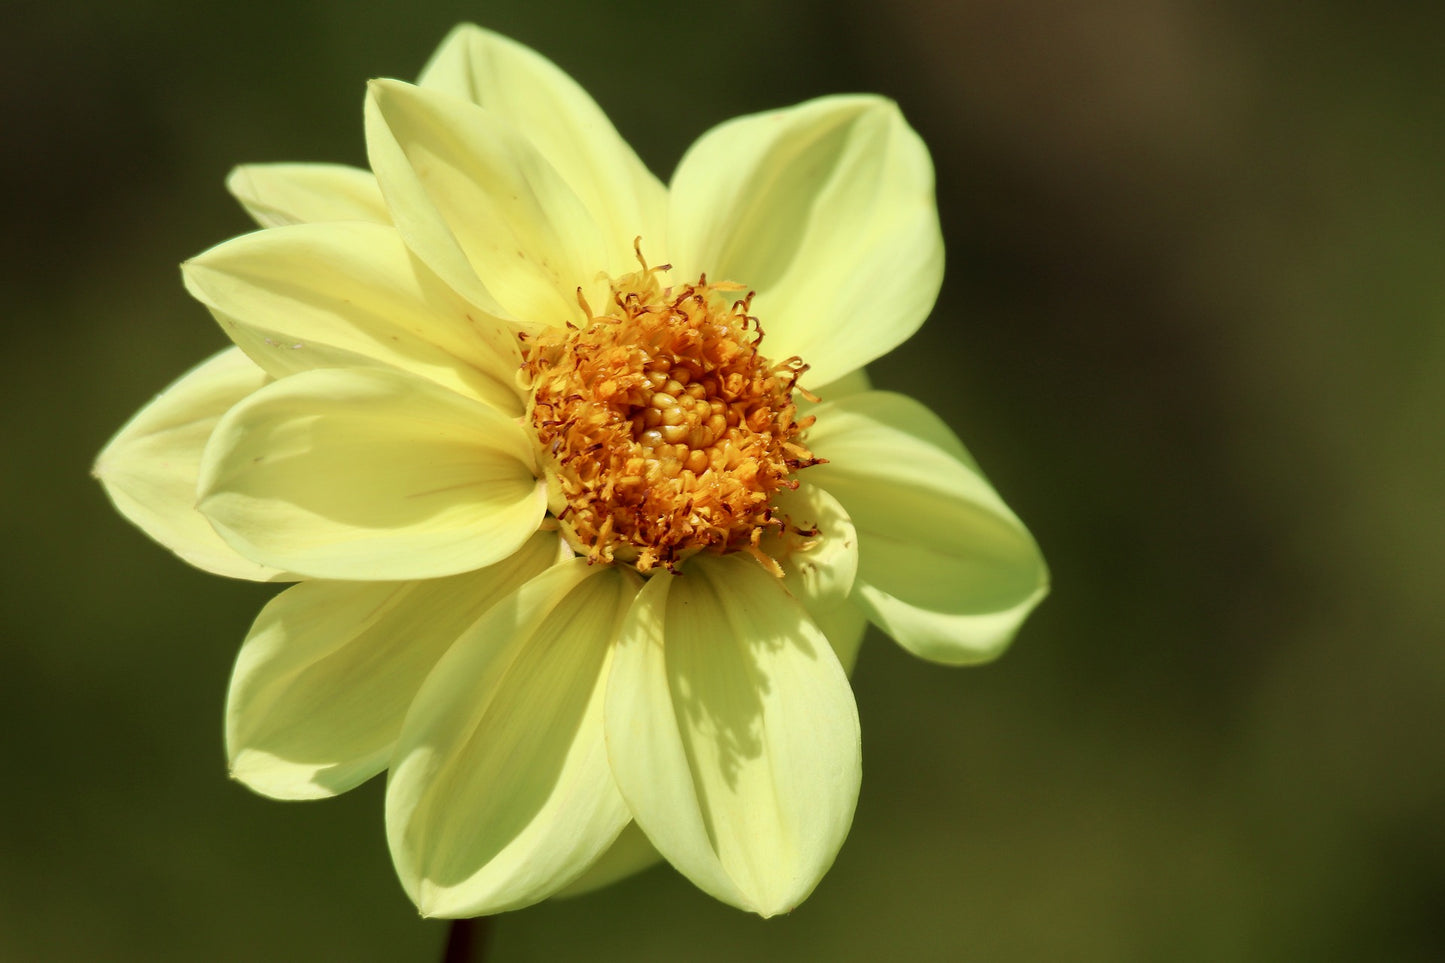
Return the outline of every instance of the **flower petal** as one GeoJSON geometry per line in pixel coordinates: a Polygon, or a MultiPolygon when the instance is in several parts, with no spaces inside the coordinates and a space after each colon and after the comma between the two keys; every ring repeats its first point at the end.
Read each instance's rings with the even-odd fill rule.
{"type": "MultiPolygon", "coordinates": [[[[817,401],[830,401],[872,389],[871,379],[864,368],[859,368],[842,377],[816,388],[817,401]]],[[[812,401],[800,394],[796,394],[794,399],[798,406],[800,414],[809,414],[818,402],[812,401]]]]}
{"type": "Polygon", "coordinates": [[[637,589],[637,578],[614,567],[591,566],[579,557],[553,567],[496,606],[455,643],[424,682],[405,721],[387,787],[386,818],[391,854],[404,887],[426,916],[456,917],[488,914],[521,907],[548,897],[575,879],[613,843],[630,818],[610,774],[603,736],[602,705],[614,636],[637,589]]]}
{"type": "Polygon", "coordinates": [[[378,369],[321,369],[292,375],[253,394],[222,417],[203,455],[198,485],[201,510],[231,545],[250,558],[316,578],[374,580],[428,578],[459,573],[495,563],[515,552],[538,527],[545,512],[545,486],[533,477],[531,441],[518,423],[486,405],[405,374],[378,369]]]}
{"type": "Polygon", "coordinates": [[[345,222],[295,225],[256,232],[220,244],[182,266],[188,291],[211,309],[228,335],[274,378],[317,367],[346,367],[379,364],[411,372],[519,415],[522,406],[513,385],[521,359],[515,336],[502,320],[489,317],[461,299],[412,256],[391,225],[345,222]]]}
{"type": "Polygon", "coordinates": [[[585,205],[604,234],[629,245],[634,237],[643,237],[643,251],[665,253],[666,188],[643,164],[587,92],[552,62],[531,49],[508,38],[470,24],[462,24],[445,39],[419,78],[418,86],[464,98],[503,118],[530,140],[585,205]]]}
{"type": "Polygon", "coordinates": [[[387,767],[409,706],[426,675],[456,639],[494,604],[558,561],[559,540],[555,533],[537,533],[512,556],[492,566],[453,577],[409,582],[304,582],[280,594],[263,609],[241,649],[230,684],[226,722],[226,740],[232,776],[261,794],[282,799],[316,799],[348,791],[387,767]]]}
{"type": "Polygon", "coordinates": [[[841,377],[894,348],[916,331],[933,306],[943,275],[943,248],[935,201],[932,164],[925,146],[892,102],[871,96],[838,96],[814,100],[792,108],[739,118],[710,130],[685,155],[673,179],[669,228],[673,265],[689,278],[704,270],[712,279],[737,281],[758,292],[752,308],[763,323],[770,357],[801,356],[811,367],[807,383],[813,387],[841,377]]]}
{"type": "Polygon", "coordinates": [[[827,489],[846,509],[858,531],[860,562],[852,599],[868,613],[873,622],[916,655],[947,664],[966,664],[990,660],[1006,647],[1026,615],[1047,594],[1048,572],[1034,540],[986,481],[953,433],[929,409],[902,395],[868,391],[819,406],[807,442],[813,452],[828,462],[808,469],[811,482],[827,489]]]}
{"type": "Polygon", "coordinates": [[[817,535],[804,539],[794,536],[764,538],[762,549],[779,561],[784,570],[784,587],[802,603],[809,616],[827,636],[846,672],[851,673],[867,622],[866,616],[848,602],[858,567],[858,537],[852,522],[836,499],[816,486],[803,482],[796,491],[779,491],[774,503],[794,527],[806,530],[817,530],[817,535]]]}
{"type": "Polygon", "coordinates": [[[795,491],[780,491],[775,497],[775,505],[785,515],[792,526],[805,531],[817,531],[816,535],[805,538],[796,535],[774,536],[764,539],[763,550],[781,563],[785,573],[784,584],[792,595],[801,601],[808,610],[836,605],[846,600],[852,588],[858,565],[857,533],[846,512],[832,495],[815,485],[803,481],[795,491]]]}
{"type": "Polygon", "coordinates": [[[339,164],[303,163],[273,163],[237,166],[227,178],[227,189],[263,228],[299,223],[357,220],[389,225],[390,218],[375,178],[369,171],[339,164]]]}
{"type": "Polygon", "coordinates": [[[372,81],[366,104],[368,153],[392,215],[408,246],[442,278],[475,304],[530,325],[554,326],[583,317],[576,297],[579,284],[598,305],[607,291],[604,275],[629,262],[632,237],[605,239],[583,202],[529,140],[502,117],[459,98],[395,81],[372,81]]]}
{"type": "Polygon", "coordinates": [[[768,916],[789,911],[809,895],[833,861],[851,823],[860,784],[859,720],[848,681],[826,638],[779,582],[749,557],[733,556],[691,558],[681,577],[659,572],[643,588],[624,625],[608,686],[606,713],[607,744],[614,774],[638,824],[665,858],[705,891],[727,903],[768,916]]]}
{"type": "Polygon", "coordinates": [[[634,822],[629,823],[608,850],[577,879],[555,894],[557,897],[568,898],[585,894],[612,884],[657,864],[663,859],[634,822]]]}
{"type": "Polygon", "coordinates": [[[867,615],[856,605],[851,602],[810,610],[809,614],[827,637],[845,672],[851,676],[856,666],[858,657],[869,623],[867,615]]]}
{"type": "Polygon", "coordinates": [[[101,451],[93,470],[118,511],[145,533],[189,563],[214,574],[258,581],[286,580],[287,574],[244,558],[225,542],[196,508],[197,479],[203,448],[225,411],[270,381],[266,374],[237,349],[229,347],[180,377],[129,421],[101,451]]]}

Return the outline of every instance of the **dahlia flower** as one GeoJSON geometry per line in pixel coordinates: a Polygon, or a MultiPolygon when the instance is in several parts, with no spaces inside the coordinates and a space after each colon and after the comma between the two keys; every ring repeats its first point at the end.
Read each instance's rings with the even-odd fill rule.
{"type": "Polygon", "coordinates": [[[1046,570],[1034,542],[950,430],[922,404],[870,388],[862,368],[912,335],[934,305],[944,266],[930,155],[893,103],[875,96],[836,96],[725,122],[693,144],[667,186],[655,179],[579,85],[534,51],[470,25],[447,37],[417,82],[373,81],[364,108],[370,171],[314,163],[241,166],[227,185],[263,229],[220,244],[184,265],[184,282],[235,344],[180,378],[129,422],[101,453],[95,470],[121,513],[192,565],[226,576],[293,583],[264,608],[239,652],[225,713],[231,775],[259,793],[286,800],[334,796],[386,770],[386,831],[400,881],[426,916],[490,915],[610,881],[662,857],[716,899],[767,916],[797,907],[833,862],[852,821],[860,780],[860,727],[848,677],[868,621],[918,656],[950,665],[997,656],[1046,589],[1046,570]]]}

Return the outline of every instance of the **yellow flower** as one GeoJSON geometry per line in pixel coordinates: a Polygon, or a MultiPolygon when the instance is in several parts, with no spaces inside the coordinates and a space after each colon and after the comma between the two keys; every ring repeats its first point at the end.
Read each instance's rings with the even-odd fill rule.
{"type": "Polygon", "coordinates": [[[995,657],[1047,588],[1037,547],[947,427],[912,399],[869,389],[862,367],[912,335],[935,303],[944,263],[928,152],[891,102],[872,96],[833,96],[719,125],[690,148],[668,187],[651,175],[582,88],[534,51],[469,25],[444,41],[417,84],[374,81],[364,111],[371,172],[321,164],[240,167],[228,186],[265,229],[224,243],[184,265],[185,282],[236,344],[183,377],[133,419],[102,452],[96,470],[121,513],[197,567],[239,578],[298,582],[266,605],[240,651],[229,695],[226,738],[234,777],[267,796],[294,799],[334,796],[387,769],[386,826],[395,866],[407,891],[427,916],[492,914],[617,878],[661,856],[715,898],[764,916],[789,911],[808,896],[834,859],[852,820],[860,779],[859,723],[847,677],[868,620],[920,657],[960,665],[995,657]]]}

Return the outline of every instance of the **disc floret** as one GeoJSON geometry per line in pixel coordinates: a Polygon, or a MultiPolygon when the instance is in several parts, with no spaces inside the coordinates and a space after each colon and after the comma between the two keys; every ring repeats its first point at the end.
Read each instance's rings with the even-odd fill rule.
{"type": "Polygon", "coordinates": [[[795,472],[819,462],[799,439],[814,419],[799,416],[792,395],[806,366],[796,357],[774,364],[759,352],[764,332],[749,310],[754,295],[735,283],[709,283],[704,274],[696,283],[665,287],[660,278],[669,266],[648,268],[644,260],[641,270],[612,282],[610,311],[595,315],[579,293],[587,323],[554,330],[527,342],[525,369],[534,388],[529,413],[547,475],[551,513],[575,549],[595,561],[629,564],[645,574],[660,565],[671,571],[696,552],[749,552],[777,575],[782,569],[758,547],[764,534],[797,532],[772,502],[778,492],[797,488],[795,472]]]}

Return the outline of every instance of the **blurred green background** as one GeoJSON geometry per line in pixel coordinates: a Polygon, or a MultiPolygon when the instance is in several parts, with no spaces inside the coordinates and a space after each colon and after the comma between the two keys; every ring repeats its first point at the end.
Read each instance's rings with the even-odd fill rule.
{"type": "Polygon", "coordinates": [[[380,779],[341,799],[304,805],[267,802],[225,779],[220,714],[232,656],[269,589],[195,573],[126,525],[87,474],[94,453],[135,409],[224,339],[180,285],[176,263],[250,226],[221,185],[235,162],[364,159],[360,103],[368,77],[413,77],[450,25],[471,19],[534,45],[580,79],[663,177],[694,137],[719,120],[833,91],[868,90],[893,95],[933,150],[950,261],[944,292],[924,331],[874,369],[876,383],[921,397],[954,425],[1045,548],[1056,589],[1000,663],[968,671],[927,666],[872,636],[856,673],[866,772],[856,823],[832,873],[792,917],[763,922],[715,903],[664,867],[601,893],[504,916],[495,926],[494,960],[1445,960],[1445,565],[1445,86],[1438,61],[1445,10],[1439,4],[1182,0],[734,3],[471,2],[183,4],[169,0],[7,4],[0,70],[0,189],[7,197],[0,266],[5,308],[3,582],[0,960],[427,960],[440,956],[446,924],[420,920],[393,877],[383,840],[380,779]]]}

